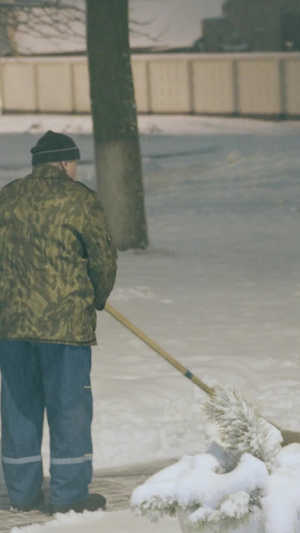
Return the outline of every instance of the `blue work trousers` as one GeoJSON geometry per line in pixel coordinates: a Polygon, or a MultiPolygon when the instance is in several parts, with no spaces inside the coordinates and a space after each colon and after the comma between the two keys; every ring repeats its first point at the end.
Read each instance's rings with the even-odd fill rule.
{"type": "Polygon", "coordinates": [[[41,449],[44,415],[46,409],[50,436],[50,502],[57,505],[63,505],[80,501],[88,496],[88,486],[92,477],[92,441],[91,436],[92,408],[92,396],[90,379],[91,361],[91,347],[26,341],[0,340],[0,361],[2,377],[1,400],[2,432],[2,464],[8,493],[13,505],[23,505],[30,504],[40,492],[43,480],[41,449]]]}

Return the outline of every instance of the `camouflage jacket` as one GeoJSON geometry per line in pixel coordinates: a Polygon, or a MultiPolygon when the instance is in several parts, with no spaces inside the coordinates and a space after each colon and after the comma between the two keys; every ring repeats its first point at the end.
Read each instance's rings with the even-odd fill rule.
{"type": "Polygon", "coordinates": [[[96,309],[102,309],[113,287],[116,273],[116,252],[107,229],[101,205],[95,192],[79,182],[75,182],[55,166],[47,164],[34,167],[32,174],[8,184],[0,193],[0,338],[7,339],[33,340],[80,345],[91,345],[96,343],[95,331],[96,325],[96,309]]]}

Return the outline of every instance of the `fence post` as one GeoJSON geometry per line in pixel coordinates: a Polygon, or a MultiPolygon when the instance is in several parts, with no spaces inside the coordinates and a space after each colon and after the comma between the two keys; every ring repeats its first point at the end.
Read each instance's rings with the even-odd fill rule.
{"type": "Polygon", "coordinates": [[[287,102],[286,71],[286,60],[283,58],[279,58],[278,63],[279,76],[280,92],[280,100],[281,116],[282,118],[286,116],[287,116],[288,112],[287,106],[287,102]]]}
{"type": "Polygon", "coordinates": [[[189,90],[190,110],[190,114],[195,114],[195,100],[194,79],[194,75],[193,62],[192,58],[188,59],[187,58],[188,64],[188,76],[189,90]]]}
{"type": "Polygon", "coordinates": [[[35,62],[33,64],[33,74],[34,78],[33,82],[34,88],[34,94],[35,108],[36,112],[39,112],[40,111],[39,104],[39,91],[38,72],[38,64],[39,63],[35,62]]]}
{"type": "Polygon", "coordinates": [[[233,114],[237,116],[240,112],[239,104],[240,96],[239,78],[238,73],[238,59],[233,57],[232,62],[232,79],[233,101],[233,114]]]}
{"type": "Polygon", "coordinates": [[[3,64],[1,60],[0,61],[0,114],[4,113],[3,112],[3,64]]]}

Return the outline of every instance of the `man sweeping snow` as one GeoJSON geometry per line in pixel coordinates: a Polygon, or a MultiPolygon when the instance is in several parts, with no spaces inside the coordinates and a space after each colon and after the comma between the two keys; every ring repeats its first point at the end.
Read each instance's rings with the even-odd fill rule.
{"type": "Polygon", "coordinates": [[[105,497],[87,492],[92,475],[92,442],[91,438],[92,398],[90,381],[91,345],[95,345],[96,309],[102,310],[113,287],[116,273],[116,253],[105,222],[101,205],[95,192],[76,180],[77,162],[80,158],[79,149],[71,138],[49,130],[32,149],[32,173],[7,185],[0,193],[0,357],[2,377],[1,403],[2,423],[2,460],[5,479],[12,506],[22,512],[42,507],[50,513],[74,511],[95,510],[105,505],[105,497]],[[43,478],[41,448],[44,413],[46,408],[50,434],[50,488],[49,505],[45,508],[42,487],[43,478]]]}

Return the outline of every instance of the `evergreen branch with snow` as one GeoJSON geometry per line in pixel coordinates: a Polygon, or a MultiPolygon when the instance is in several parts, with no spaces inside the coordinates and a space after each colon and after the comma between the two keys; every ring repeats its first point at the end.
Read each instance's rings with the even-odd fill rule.
{"type": "Polygon", "coordinates": [[[219,434],[222,444],[227,450],[231,459],[228,463],[228,469],[234,468],[243,454],[248,453],[256,457],[265,463],[269,471],[274,460],[281,448],[282,437],[279,430],[273,426],[262,417],[259,406],[250,398],[232,388],[227,388],[217,387],[211,396],[204,404],[204,409],[208,419],[212,422],[217,424],[219,434]]]}
{"type": "Polygon", "coordinates": [[[203,507],[198,508],[194,513],[191,513],[185,522],[191,528],[196,531],[200,531],[208,526],[218,526],[218,528],[222,527],[222,532],[226,533],[226,532],[241,526],[248,521],[253,514],[261,507],[258,491],[254,491],[251,495],[244,491],[241,491],[236,493],[228,495],[222,499],[214,509],[203,507]]]}
{"type": "Polygon", "coordinates": [[[155,496],[144,502],[138,507],[132,508],[137,516],[146,516],[153,522],[157,522],[166,515],[174,517],[179,513],[185,513],[188,508],[190,515],[185,522],[192,529],[200,532],[208,526],[222,526],[222,531],[226,532],[238,527],[247,522],[256,511],[261,508],[260,499],[260,490],[255,490],[250,494],[244,491],[226,495],[213,508],[205,505],[199,505],[199,502],[189,502],[188,507],[178,501],[171,499],[167,499],[155,496]]]}

